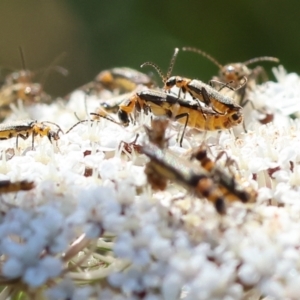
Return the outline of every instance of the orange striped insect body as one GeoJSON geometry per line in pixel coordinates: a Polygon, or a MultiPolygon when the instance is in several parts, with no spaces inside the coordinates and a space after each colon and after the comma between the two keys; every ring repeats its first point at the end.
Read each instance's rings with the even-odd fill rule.
{"type": "Polygon", "coordinates": [[[112,91],[117,89],[121,92],[131,92],[135,90],[137,86],[142,85],[148,87],[153,86],[153,82],[151,78],[147,75],[143,73],[133,69],[125,67],[115,68],[108,70],[103,71],[98,74],[95,79],[95,83],[107,89],[112,91]]]}
{"type": "Polygon", "coordinates": [[[165,190],[169,180],[177,183],[196,195],[197,197],[206,198],[213,203],[218,213],[223,214],[226,212],[226,207],[223,195],[206,170],[200,168],[194,164],[180,157],[168,149],[163,148],[167,143],[165,136],[166,121],[162,119],[157,119],[154,124],[152,121],[153,128],[147,128],[150,141],[141,148],[141,151],[151,160],[146,164],[145,173],[149,183],[154,190],[165,190]]]}
{"type": "Polygon", "coordinates": [[[35,136],[39,135],[43,137],[43,136],[47,136],[51,143],[54,139],[56,142],[59,138],[59,132],[63,132],[57,124],[47,121],[39,123],[35,120],[29,120],[24,120],[12,122],[8,123],[0,124],[0,140],[6,140],[11,138],[16,137],[16,146],[18,149],[18,138],[27,139],[31,134],[32,138],[32,150],[34,147],[34,140],[35,136]],[[47,125],[44,123],[49,123],[55,125],[58,129],[58,131],[54,131],[47,125]]]}
{"type": "MultiPolygon", "coordinates": [[[[90,95],[94,94],[99,96],[102,90],[108,90],[115,93],[120,94],[131,92],[135,90],[140,86],[148,87],[152,87],[154,84],[153,80],[147,75],[134,69],[125,67],[120,67],[101,71],[95,78],[93,81],[84,85],[79,89],[84,91],[90,95]]],[[[116,106],[109,100],[105,104],[108,108],[116,106]]]]}
{"type": "Polygon", "coordinates": [[[179,50],[177,47],[171,60],[170,66],[166,76],[164,76],[160,68],[155,64],[151,62],[147,62],[142,65],[143,66],[149,65],[155,68],[162,79],[164,84],[164,89],[169,92],[174,86],[180,89],[179,95],[180,97],[180,92],[190,94],[193,99],[197,99],[199,101],[203,104],[213,109],[216,113],[223,114],[230,113],[234,111],[239,112],[242,110],[241,106],[237,105],[232,98],[227,96],[220,93],[220,90],[226,87],[235,90],[241,88],[248,81],[244,77],[244,82],[240,84],[237,88],[234,88],[230,85],[226,83],[221,83],[221,89],[218,91],[210,85],[206,84],[199,80],[194,79],[190,79],[178,76],[174,76],[170,77],[171,72],[177,56],[179,50]]]}
{"type": "MultiPolygon", "coordinates": [[[[225,172],[221,167],[217,165],[217,161],[224,155],[228,156],[225,151],[220,152],[215,161],[210,158],[207,153],[207,149],[205,145],[202,145],[193,151],[191,158],[192,159],[194,158],[200,161],[201,165],[206,171],[210,173],[214,180],[216,182],[223,193],[226,200],[231,202],[234,201],[240,201],[244,203],[250,203],[255,201],[257,196],[257,192],[250,184],[245,181],[239,176],[235,175],[231,170],[229,174],[225,172]]],[[[229,168],[233,165],[236,165],[238,170],[237,162],[227,157],[225,167],[229,168]]]]}
{"type": "Polygon", "coordinates": [[[235,89],[235,91],[239,98],[240,105],[244,107],[247,103],[249,101],[245,98],[247,90],[251,90],[260,77],[263,81],[267,81],[267,76],[266,72],[262,66],[258,66],[251,70],[248,66],[255,63],[266,61],[279,63],[279,59],[278,58],[266,56],[254,58],[246,61],[242,63],[231,63],[224,65],[220,64],[216,59],[205,52],[199,49],[190,47],[185,47],[181,50],[185,51],[194,52],[201,55],[205,57],[214,63],[219,69],[219,75],[214,77],[212,81],[218,83],[219,82],[223,82],[228,84],[235,89]],[[245,79],[243,78],[247,78],[247,82],[241,86],[241,82],[245,79]]]}
{"type": "Polygon", "coordinates": [[[184,125],[183,133],[180,141],[180,145],[182,144],[183,136],[187,125],[188,126],[204,131],[212,131],[229,129],[242,123],[243,119],[243,115],[241,111],[232,111],[227,114],[221,114],[217,113],[209,107],[203,107],[199,105],[198,101],[181,99],[174,95],[162,91],[152,90],[146,90],[134,94],[120,105],[118,115],[120,122],[127,126],[132,118],[131,116],[132,112],[136,111],[140,112],[142,109],[146,114],[150,111],[156,116],[160,117],[164,116],[177,121],[184,125]]]}
{"type": "Polygon", "coordinates": [[[0,180],[0,194],[7,193],[22,191],[27,191],[33,189],[35,185],[33,184],[35,183],[25,180],[20,181],[12,182],[9,180],[0,180]]]}

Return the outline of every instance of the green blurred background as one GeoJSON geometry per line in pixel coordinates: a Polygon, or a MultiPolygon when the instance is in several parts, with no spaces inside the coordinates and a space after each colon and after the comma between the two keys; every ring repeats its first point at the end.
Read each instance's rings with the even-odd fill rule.
{"type": "MultiPolygon", "coordinates": [[[[190,46],[198,47],[212,55],[222,64],[247,60],[259,56],[277,56],[289,72],[300,72],[299,58],[300,40],[298,32],[300,28],[300,1],[293,0],[285,1],[225,1],[221,0],[209,1],[194,0],[178,1],[98,0],[0,0],[0,35],[1,39],[0,56],[0,66],[21,69],[21,62],[18,48],[20,44],[24,50],[27,68],[37,70],[47,66],[63,52],[68,53],[59,64],[70,71],[68,78],[52,72],[45,85],[45,90],[56,96],[63,96],[82,84],[91,81],[100,70],[117,66],[126,66],[138,69],[142,62],[151,60],[157,63],[163,70],[167,70],[170,59],[175,47],[190,46]]],[[[217,67],[204,58],[192,53],[180,53],[173,74],[197,78],[206,81],[218,71],[217,67]]],[[[264,63],[265,67],[270,70],[273,63],[264,63]]],[[[144,72],[153,72],[148,67],[144,72]]]]}

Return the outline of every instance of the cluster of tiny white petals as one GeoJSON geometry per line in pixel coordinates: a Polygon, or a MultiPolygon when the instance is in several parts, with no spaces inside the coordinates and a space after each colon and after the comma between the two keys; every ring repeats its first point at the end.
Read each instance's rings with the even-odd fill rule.
{"type": "MultiPolygon", "coordinates": [[[[36,136],[31,150],[31,137],[25,140],[19,139],[19,149],[15,148],[16,139],[1,140],[0,180],[23,181],[34,181],[35,187],[31,190],[1,195],[0,237],[1,279],[20,282],[31,290],[44,288],[46,299],[137,299],[155,300],[240,299],[266,297],[270,299],[299,299],[300,265],[300,151],[300,124],[298,119],[290,120],[289,115],[297,115],[299,108],[300,82],[297,74],[288,74],[281,66],[273,71],[278,82],[268,82],[257,87],[248,95],[256,108],[268,108],[274,115],[274,122],[263,125],[257,121],[252,123],[247,132],[243,132],[236,136],[230,131],[205,136],[202,132],[187,128],[182,148],[177,144],[183,127],[172,121],[167,131],[170,149],[180,157],[188,159],[192,149],[200,145],[205,137],[209,147],[208,155],[213,158],[223,151],[237,163],[226,168],[226,155],[217,162],[227,175],[235,174],[242,186],[258,190],[256,202],[244,204],[239,202],[227,203],[227,215],[219,216],[211,202],[197,198],[183,188],[169,181],[165,191],[153,192],[148,184],[144,169],[147,159],[135,146],[147,145],[148,141],[143,125],[144,121],[149,127],[151,116],[140,114],[136,123],[125,127],[103,118],[91,122],[89,114],[99,106],[99,99],[95,96],[87,96],[81,91],[74,92],[68,101],[58,100],[50,105],[42,104],[26,107],[15,107],[14,112],[7,121],[28,118],[58,123],[63,131],[59,140],[52,143],[45,137],[36,136]],[[77,121],[85,120],[66,133],[77,121]],[[11,157],[9,149],[15,149],[11,157]]],[[[113,95],[103,90],[102,100],[108,102],[113,95]]],[[[249,106],[245,112],[256,113],[249,106]]],[[[118,122],[117,115],[111,114],[112,118],[118,122]]]]}
{"type": "MultiPolygon", "coordinates": [[[[294,114],[300,112],[300,77],[295,73],[289,73],[289,75],[281,64],[279,67],[274,67],[272,70],[277,81],[278,82],[269,81],[259,86],[250,94],[250,98],[253,102],[256,107],[266,106],[272,111],[286,116],[294,114]]],[[[281,117],[279,121],[284,121],[281,117]]]]}
{"type": "Polygon", "coordinates": [[[64,279],[64,280],[54,287],[47,290],[46,293],[47,299],[51,300],[64,299],[69,299],[76,300],[87,299],[91,296],[93,291],[92,287],[88,286],[82,287],[76,287],[76,285],[69,279],[64,279]]]}
{"type": "Polygon", "coordinates": [[[64,217],[58,208],[49,205],[40,207],[33,210],[27,210],[16,208],[9,210],[2,220],[0,227],[1,237],[0,252],[5,258],[2,268],[2,275],[10,279],[22,277],[23,281],[32,287],[37,287],[43,284],[50,278],[54,278],[60,274],[64,263],[55,255],[64,251],[73,237],[71,230],[64,221],[64,217]]]}

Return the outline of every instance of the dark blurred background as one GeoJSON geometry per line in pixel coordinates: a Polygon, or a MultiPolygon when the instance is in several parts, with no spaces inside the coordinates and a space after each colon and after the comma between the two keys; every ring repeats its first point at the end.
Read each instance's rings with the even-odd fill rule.
{"type": "MultiPolygon", "coordinates": [[[[66,56],[59,64],[69,70],[70,74],[66,78],[55,72],[50,74],[45,84],[45,90],[56,96],[63,96],[82,84],[92,80],[97,73],[104,69],[119,66],[126,66],[138,69],[144,61],[154,61],[166,72],[174,47],[191,46],[198,47],[212,55],[222,64],[247,60],[259,56],[274,56],[280,58],[281,62],[289,72],[294,71],[300,73],[300,40],[298,32],[300,28],[300,19],[299,14],[300,0],[278,1],[230,1],[218,0],[212,1],[190,0],[183,1],[143,0],[116,0],[112,1],[92,0],[0,0],[0,66],[18,69],[22,66],[18,47],[22,46],[25,56],[26,68],[33,70],[38,70],[49,66],[54,59],[66,51],[66,56]]],[[[219,69],[206,59],[193,53],[179,53],[173,74],[197,78],[207,82],[219,69]]],[[[263,64],[269,71],[274,64],[266,62],[263,64]]],[[[144,72],[153,72],[150,68],[145,68],[144,72]]]]}

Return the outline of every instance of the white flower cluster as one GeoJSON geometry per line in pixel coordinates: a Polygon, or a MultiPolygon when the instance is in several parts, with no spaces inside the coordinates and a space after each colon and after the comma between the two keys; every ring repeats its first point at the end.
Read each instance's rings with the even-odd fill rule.
{"type": "Polygon", "coordinates": [[[9,210],[3,218],[0,227],[1,240],[0,249],[1,255],[5,256],[5,261],[2,266],[2,275],[9,279],[13,279],[21,277],[24,282],[33,287],[38,287],[43,284],[50,278],[54,278],[60,274],[63,266],[61,260],[54,256],[66,249],[70,240],[69,233],[69,229],[60,210],[49,205],[40,207],[35,209],[27,210],[16,208],[9,210]]]}
{"type": "Polygon", "coordinates": [[[251,96],[258,107],[262,106],[262,105],[266,106],[270,109],[286,116],[298,113],[300,110],[300,102],[299,104],[300,96],[300,80],[299,76],[295,73],[287,73],[283,66],[279,66],[278,68],[272,68],[273,72],[277,81],[278,82],[274,82],[270,81],[265,83],[258,87],[254,90],[251,96]]]}
{"type": "MultiPolygon", "coordinates": [[[[31,141],[19,139],[19,149],[15,149],[13,158],[4,153],[10,148],[15,148],[15,139],[1,141],[2,160],[0,164],[1,179],[34,181],[36,187],[29,191],[1,195],[0,242],[2,287],[9,283],[0,294],[2,299],[20,291],[18,283],[22,283],[23,291],[29,295],[43,291],[43,297],[50,299],[126,299],[165,300],[184,299],[188,300],[207,299],[299,299],[300,269],[300,180],[299,121],[290,119],[287,115],[297,113],[299,82],[297,74],[286,74],[281,67],[275,71],[278,82],[268,82],[251,92],[251,99],[256,106],[260,103],[273,110],[274,118],[285,122],[275,122],[263,125],[253,121],[251,129],[237,138],[231,132],[222,132],[220,136],[212,136],[207,139],[214,157],[222,150],[237,162],[239,177],[259,191],[256,203],[246,204],[236,202],[227,204],[227,215],[220,216],[211,203],[204,199],[198,199],[179,186],[168,182],[167,190],[153,193],[150,189],[143,171],[147,158],[135,152],[129,153],[122,141],[129,143],[139,134],[136,144],[141,146],[147,139],[144,129],[139,123],[123,127],[104,119],[98,122],[84,121],[51,145],[47,138],[35,137],[35,149],[31,150],[31,141]],[[285,97],[290,101],[288,106],[294,108],[287,110],[281,102],[286,102],[285,97]],[[17,287],[14,291],[14,281],[17,287]]],[[[25,108],[15,107],[11,119],[24,117],[54,122],[60,125],[64,132],[77,122],[74,113],[80,118],[86,118],[86,109],[93,112],[99,101],[94,97],[85,98],[82,92],[76,91],[66,105],[62,102],[25,108]]],[[[187,156],[191,148],[201,144],[204,135],[189,129],[184,139],[183,149],[177,145],[178,127],[171,125],[167,132],[170,148],[181,156],[187,156]]],[[[143,121],[149,124],[150,118],[146,116],[143,121]]]]}

